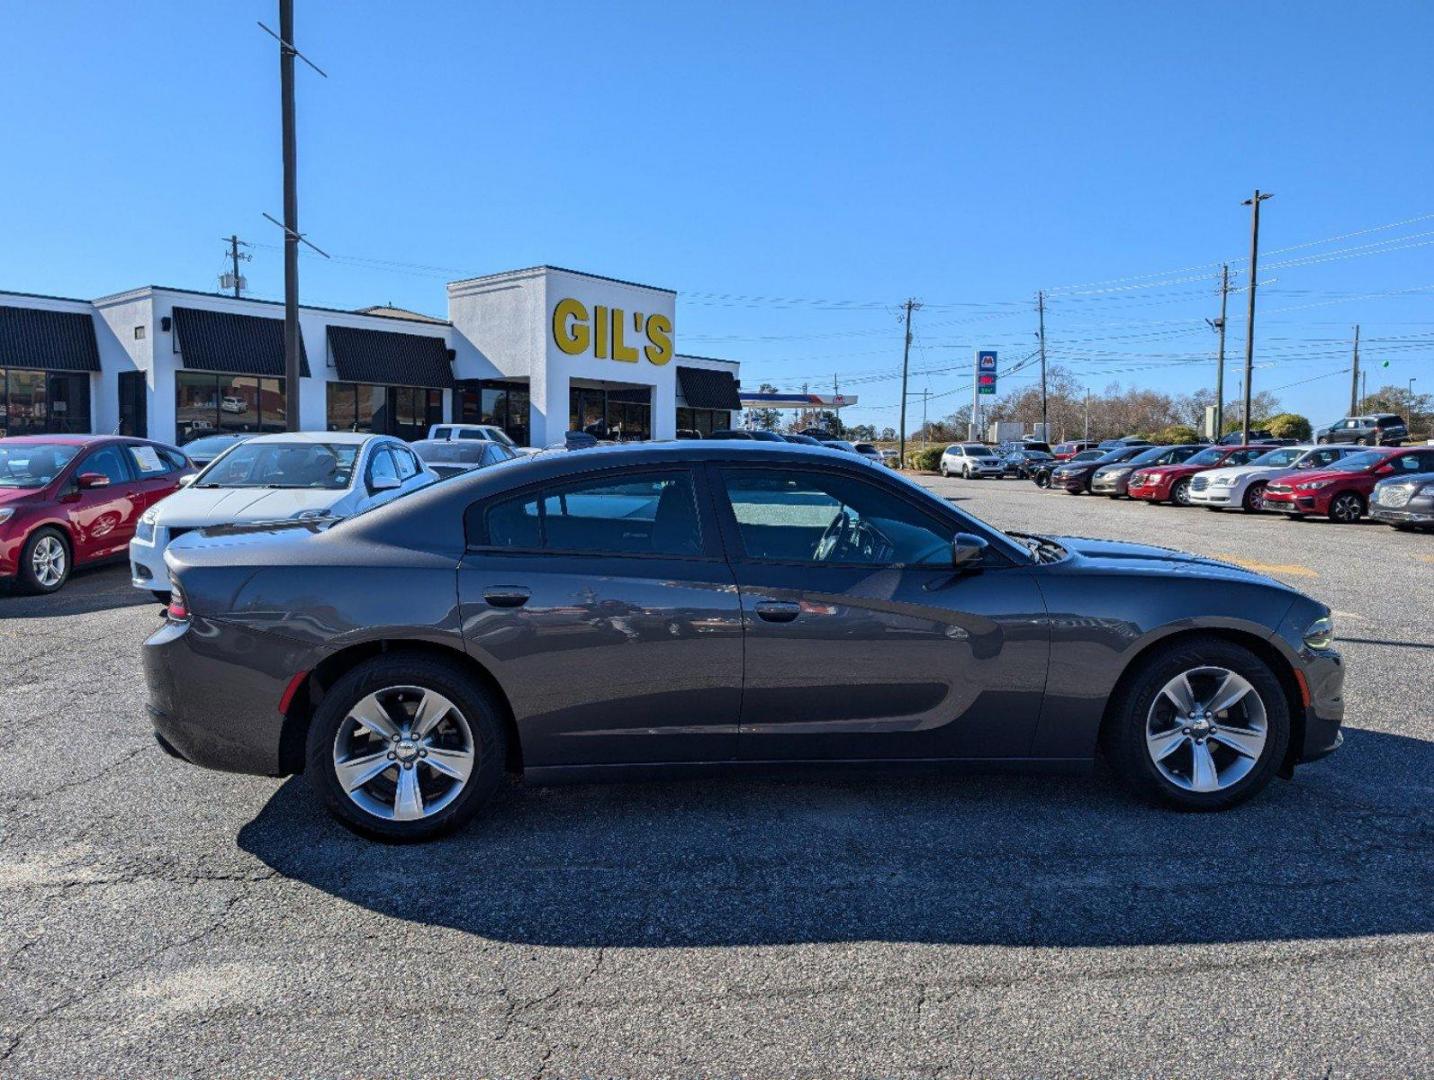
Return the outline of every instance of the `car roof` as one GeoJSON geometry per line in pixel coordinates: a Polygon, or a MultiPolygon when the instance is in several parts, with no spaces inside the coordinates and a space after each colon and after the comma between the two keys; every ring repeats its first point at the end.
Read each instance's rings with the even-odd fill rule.
{"type": "Polygon", "coordinates": [[[372,433],[354,432],[289,432],[258,435],[247,441],[255,443],[282,443],[303,442],[317,444],[359,445],[371,440],[391,437],[372,433]]]}
{"type": "Polygon", "coordinates": [[[38,444],[54,444],[83,446],[106,441],[113,441],[135,443],[146,443],[150,441],[124,436],[85,434],[57,434],[53,435],[27,435],[7,437],[0,441],[7,444],[31,445],[38,444]]]}

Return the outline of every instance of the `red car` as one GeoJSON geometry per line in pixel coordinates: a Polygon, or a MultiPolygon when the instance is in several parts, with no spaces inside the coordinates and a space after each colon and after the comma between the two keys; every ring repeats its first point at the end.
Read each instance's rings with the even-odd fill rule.
{"type": "Polygon", "coordinates": [[[147,508],[179,488],[180,478],[196,471],[186,456],[175,447],[136,438],[83,435],[46,435],[0,438],[0,582],[11,582],[27,592],[48,593],[62,588],[73,567],[116,557],[124,558],[138,522],[147,508]]]}
{"type": "Polygon", "coordinates": [[[1093,441],[1068,441],[1054,445],[1051,449],[1052,456],[1059,461],[1065,461],[1084,450],[1097,448],[1097,443],[1093,441]]]}
{"type": "Polygon", "coordinates": [[[1393,448],[1389,446],[1352,454],[1322,470],[1272,482],[1266,486],[1263,509],[1280,511],[1295,517],[1315,514],[1328,516],[1332,521],[1343,523],[1357,522],[1367,511],[1370,496],[1376,483],[1392,476],[1434,471],[1434,447],[1393,448]]]}
{"type": "Polygon", "coordinates": [[[1197,472],[1217,467],[1243,465],[1274,448],[1266,445],[1240,445],[1222,446],[1216,445],[1200,451],[1184,461],[1176,464],[1147,467],[1136,471],[1129,480],[1128,494],[1131,498],[1157,503],[1168,501],[1175,505],[1189,506],[1190,478],[1197,472]]]}

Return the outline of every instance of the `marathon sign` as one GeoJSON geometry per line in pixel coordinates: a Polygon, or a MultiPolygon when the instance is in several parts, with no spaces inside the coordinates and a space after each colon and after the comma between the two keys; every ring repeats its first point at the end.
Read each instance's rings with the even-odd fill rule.
{"type": "Polygon", "coordinates": [[[979,350],[975,353],[977,393],[983,395],[995,395],[997,391],[997,352],[993,350],[979,350]]]}

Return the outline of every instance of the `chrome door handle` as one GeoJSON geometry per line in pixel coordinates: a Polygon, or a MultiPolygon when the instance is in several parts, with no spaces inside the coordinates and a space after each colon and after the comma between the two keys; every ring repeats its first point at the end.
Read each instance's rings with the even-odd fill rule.
{"type": "Polygon", "coordinates": [[[531,592],[528,588],[519,586],[492,586],[484,590],[484,599],[490,606],[502,608],[515,608],[524,605],[530,598],[531,592]]]}
{"type": "Polygon", "coordinates": [[[794,621],[800,613],[800,606],[797,602],[765,600],[756,602],[754,609],[759,618],[771,622],[784,623],[794,621]]]}

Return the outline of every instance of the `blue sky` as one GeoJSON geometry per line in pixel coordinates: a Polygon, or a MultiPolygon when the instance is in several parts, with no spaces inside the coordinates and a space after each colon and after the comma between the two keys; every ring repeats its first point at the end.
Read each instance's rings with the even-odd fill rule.
{"type": "MultiPolygon", "coordinates": [[[[1386,380],[1434,392],[1434,146],[1430,136],[1434,4],[786,4],[296,3],[298,42],[331,76],[299,70],[301,226],[337,260],[303,260],[304,301],[350,308],[384,301],[442,314],[446,279],[548,262],[678,289],[678,350],[741,359],[744,382],[828,388],[835,372],[864,402],[846,418],[895,424],[901,340],[896,308],[905,296],[920,297],[912,390],[931,390],[933,416],[967,400],[971,349],[996,346],[1008,364],[1034,347],[1034,293],[1047,288],[1050,354],[1097,389],[1113,381],[1185,392],[1212,383],[1217,264],[1227,258],[1239,272],[1248,249],[1247,196],[1256,185],[1277,194],[1264,208],[1256,384],[1321,422],[1341,413],[1349,391],[1339,374],[1354,321],[1386,380]]],[[[282,295],[278,231],[259,215],[281,211],[276,45],[254,23],[276,24],[276,2],[2,3],[0,10],[11,46],[0,72],[8,167],[0,172],[0,288],[89,297],[148,282],[211,289],[222,266],[220,237],[234,231],[257,244],[247,270],[255,296],[282,295]]],[[[1243,349],[1243,294],[1231,295],[1231,357],[1243,349]]]]}

